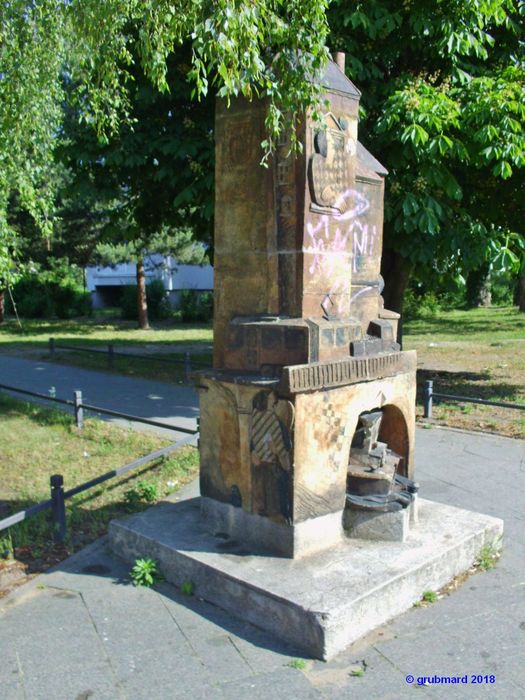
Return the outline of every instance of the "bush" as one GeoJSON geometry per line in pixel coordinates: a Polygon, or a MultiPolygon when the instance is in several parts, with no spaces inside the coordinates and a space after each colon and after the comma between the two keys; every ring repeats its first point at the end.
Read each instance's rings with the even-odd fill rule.
{"type": "Polygon", "coordinates": [[[200,292],[196,290],[185,289],[180,292],[180,304],[179,308],[183,322],[208,322],[212,320],[213,316],[213,292],[200,292]]]}
{"type": "MultiPolygon", "coordinates": [[[[66,319],[78,316],[84,316],[92,314],[91,295],[79,287],[72,281],[67,279],[63,280],[56,279],[56,272],[43,272],[24,275],[12,288],[12,294],[15,302],[18,315],[24,318],[44,318],[57,317],[61,319],[66,319]]],[[[14,313],[9,296],[6,305],[8,312],[14,313]]]]}
{"type": "Polygon", "coordinates": [[[436,296],[431,292],[420,295],[415,292],[412,288],[408,288],[405,293],[403,305],[403,317],[408,320],[422,317],[435,316],[441,307],[440,303],[436,296]]]}
{"type": "Polygon", "coordinates": [[[517,279],[516,275],[510,272],[496,272],[491,277],[491,285],[492,301],[493,305],[502,306],[511,306],[515,303],[514,301],[517,285],[517,279]]]}
{"type": "MultiPolygon", "coordinates": [[[[148,308],[148,316],[149,320],[160,320],[170,317],[171,310],[164,285],[162,281],[157,279],[150,282],[146,285],[146,296],[148,308]]],[[[121,315],[124,320],[138,320],[137,295],[137,285],[127,285],[122,287],[122,291],[120,301],[121,315]]]]}

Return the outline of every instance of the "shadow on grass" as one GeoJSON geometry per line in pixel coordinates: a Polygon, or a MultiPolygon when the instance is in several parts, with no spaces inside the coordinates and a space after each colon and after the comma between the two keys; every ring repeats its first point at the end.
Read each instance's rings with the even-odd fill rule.
{"type": "Polygon", "coordinates": [[[427,317],[414,319],[406,322],[403,327],[403,333],[407,336],[416,336],[422,334],[440,336],[449,335],[458,340],[468,340],[470,335],[486,335],[489,343],[492,334],[495,338],[502,333],[517,335],[516,337],[525,337],[525,314],[519,312],[516,306],[486,309],[475,309],[468,311],[445,313],[427,317]]]}
{"type": "Polygon", "coordinates": [[[73,427],[74,423],[73,416],[68,411],[68,407],[64,405],[63,409],[50,408],[21,399],[11,397],[4,394],[0,393],[0,413],[3,418],[11,418],[23,416],[41,426],[69,426],[73,427]]]}
{"type": "MultiPolygon", "coordinates": [[[[126,490],[112,502],[90,507],[99,497],[106,497],[113,492],[143,477],[162,464],[162,460],[155,460],[142,467],[81,493],[66,501],[67,536],[64,545],[56,545],[53,540],[53,521],[51,508],[28,518],[0,532],[0,558],[5,556],[8,542],[15,551],[16,558],[28,566],[31,573],[44,570],[47,559],[51,558],[56,563],[75,551],[104,535],[111,520],[144,511],[153,504],[142,500],[133,502],[132,506],[125,498],[126,490]]],[[[49,499],[50,493],[37,498],[7,498],[0,501],[0,520],[49,499]]],[[[78,484],[66,482],[63,485],[66,491],[78,484]]]]}
{"type": "Polygon", "coordinates": [[[437,393],[451,394],[473,398],[498,401],[517,402],[522,396],[521,392],[522,388],[521,384],[504,383],[499,380],[495,383],[490,383],[490,372],[456,372],[426,369],[417,371],[417,400],[422,403],[425,382],[431,379],[434,383],[433,390],[437,393]]]}
{"type": "Polygon", "coordinates": [[[135,321],[126,321],[111,319],[84,317],[68,320],[22,319],[22,328],[13,320],[9,320],[0,325],[0,339],[3,332],[15,337],[5,344],[23,343],[27,337],[37,336],[38,340],[29,341],[33,347],[48,346],[49,337],[54,337],[59,344],[61,335],[79,335],[81,338],[67,338],[63,344],[75,344],[81,346],[105,346],[109,343],[141,346],[159,343],[166,345],[171,345],[175,348],[188,344],[205,347],[210,345],[210,339],[159,339],[155,337],[155,331],[208,331],[212,328],[210,323],[176,323],[169,320],[156,322],[152,324],[150,331],[140,331],[135,321]],[[137,334],[144,333],[149,337],[122,338],[122,331],[137,331],[137,334]],[[99,332],[103,332],[110,335],[103,339],[88,337],[99,332]]]}

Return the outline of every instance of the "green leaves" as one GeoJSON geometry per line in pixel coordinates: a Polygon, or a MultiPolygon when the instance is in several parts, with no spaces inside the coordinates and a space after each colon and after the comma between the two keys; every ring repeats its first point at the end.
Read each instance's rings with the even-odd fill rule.
{"type": "Polygon", "coordinates": [[[403,131],[401,138],[401,142],[405,144],[408,140],[415,146],[420,144],[424,144],[429,140],[429,135],[427,131],[417,124],[412,124],[403,131]]]}
{"type": "MultiPolygon", "coordinates": [[[[4,239],[8,234],[7,204],[14,192],[45,235],[52,234],[54,191],[50,185],[54,151],[63,135],[61,123],[66,94],[79,120],[95,129],[100,142],[108,146],[122,124],[134,124],[132,99],[138,64],[155,87],[166,94],[174,87],[168,78],[168,61],[176,48],[184,44],[192,52],[178,67],[180,77],[192,83],[194,99],[204,99],[211,91],[227,99],[240,95],[248,99],[267,97],[268,106],[266,149],[270,151],[285,123],[293,125],[310,106],[319,107],[320,89],[311,80],[321,70],[327,57],[325,42],[328,30],[326,15],[328,0],[218,0],[212,4],[206,0],[161,0],[149,3],[136,0],[74,0],[67,2],[60,0],[14,0],[3,5],[0,20],[0,215],[4,239]]],[[[142,154],[138,153],[132,167],[139,167],[142,154]]],[[[14,263],[4,258],[3,265],[9,270],[14,263]]],[[[6,256],[9,247],[3,246],[0,252],[6,256]]],[[[298,146],[293,134],[292,148],[298,146]]],[[[194,167],[201,165],[193,158],[194,167]]],[[[157,175],[166,171],[159,167],[157,175]]]]}
{"type": "Polygon", "coordinates": [[[505,179],[509,178],[512,174],[512,168],[510,164],[505,160],[500,161],[493,167],[492,171],[494,175],[499,176],[505,179]]]}
{"type": "Polygon", "coordinates": [[[490,250],[491,269],[497,272],[509,271],[517,273],[521,270],[525,270],[525,236],[515,233],[512,233],[497,237],[491,241],[490,250]]]}
{"type": "MultiPolygon", "coordinates": [[[[310,79],[320,70],[327,58],[327,51],[324,45],[327,33],[326,12],[327,0],[305,2],[277,0],[254,0],[247,2],[221,0],[213,5],[213,12],[207,5],[195,24],[192,34],[192,66],[187,77],[194,83],[194,94],[197,99],[206,95],[211,85],[215,86],[218,96],[228,99],[241,95],[248,99],[267,97],[269,101],[266,123],[267,135],[263,146],[268,154],[273,149],[275,140],[286,122],[293,125],[302,113],[313,104],[317,104],[320,90],[310,79]]],[[[292,135],[292,148],[297,146],[294,133],[292,135]]]]}
{"type": "Polygon", "coordinates": [[[130,576],[135,586],[139,586],[150,587],[162,579],[162,577],[158,569],[157,562],[150,558],[142,558],[136,560],[135,563],[130,572],[130,576]]]}

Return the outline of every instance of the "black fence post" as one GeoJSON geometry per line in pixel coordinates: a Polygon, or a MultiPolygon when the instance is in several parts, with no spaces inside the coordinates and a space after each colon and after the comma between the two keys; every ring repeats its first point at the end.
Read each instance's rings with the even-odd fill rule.
{"type": "Polygon", "coordinates": [[[196,420],[197,434],[197,446],[200,450],[200,416],[198,416],[196,420]]]}
{"type": "Polygon", "coordinates": [[[49,355],[51,359],[54,359],[55,355],[55,341],[54,337],[50,337],[49,340],[49,355]]]}
{"type": "Polygon", "coordinates": [[[433,394],[433,381],[428,379],[425,383],[424,394],[424,417],[432,419],[433,394]]]}
{"type": "Polygon", "coordinates": [[[114,348],[113,344],[108,344],[108,366],[111,370],[114,366],[114,348]]]}
{"type": "Polygon", "coordinates": [[[191,367],[191,357],[190,352],[186,351],[184,354],[184,379],[186,383],[190,383],[191,367]]]}
{"type": "Polygon", "coordinates": [[[83,415],[82,398],[82,394],[81,390],[74,390],[74,410],[76,425],[78,429],[83,429],[83,415]]]}
{"type": "Polygon", "coordinates": [[[52,502],[53,529],[53,536],[55,543],[63,543],[66,535],[66,518],[63,479],[63,475],[52,475],[50,478],[51,498],[52,502]]]}

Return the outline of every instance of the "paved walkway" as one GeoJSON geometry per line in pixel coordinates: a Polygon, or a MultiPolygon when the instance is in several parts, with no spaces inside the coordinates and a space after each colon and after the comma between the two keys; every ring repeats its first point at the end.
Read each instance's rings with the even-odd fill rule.
{"type": "Polygon", "coordinates": [[[425,497],[505,518],[504,553],[495,569],[471,576],[457,591],[427,607],[414,608],[357,643],[329,663],[308,660],[303,670],[289,666],[296,654],[253,627],[241,623],[205,602],[184,596],[164,583],[151,590],[131,587],[125,564],[108,554],[103,539],[0,601],[0,697],[4,700],[166,699],[297,700],[397,700],[404,697],[521,699],[525,696],[525,535],[523,505],[525,482],[525,442],[440,429],[417,430],[416,473],[425,497]],[[418,676],[478,676],[482,684],[417,686],[418,676]],[[417,680],[410,684],[404,679],[410,674],[417,680]],[[485,677],[495,676],[495,683],[485,683],[485,677]]]}
{"type": "MultiPolygon", "coordinates": [[[[82,390],[83,399],[85,403],[186,428],[195,428],[198,414],[198,396],[192,387],[168,384],[159,382],[47,362],[26,359],[0,354],[0,383],[40,393],[47,394],[54,389],[57,398],[72,399],[74,390],[82,390]]],[[[175,440],[184,435],[171,430],[164,431],[175,440]]],[[[149,428],[143,424],[133,423],[134,428],[144,430],[157,428],[149,428]]],[[[129,425],[127,421],[111,418],[113,422],[129,425]]],[[[51,406],[51,402],[41,402],[51,406]]],[[[19,395],[15,395],[20,398],[29,398],[19,395]]]]}

